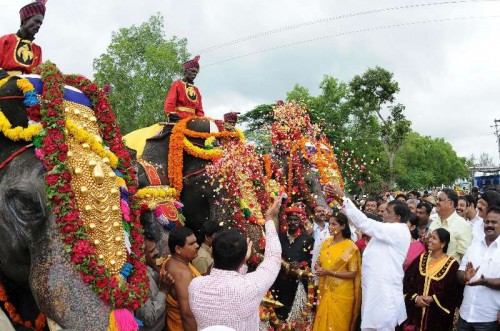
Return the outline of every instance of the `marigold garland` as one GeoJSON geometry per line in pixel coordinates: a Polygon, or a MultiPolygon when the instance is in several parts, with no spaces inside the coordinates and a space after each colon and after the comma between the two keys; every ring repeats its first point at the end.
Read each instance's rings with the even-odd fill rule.
{"type": "MultiPolygon", "coordinates": [[[[20,126],[13,128],[9,120],[8,120],[0,109],[0,132],[7,138],[14,141],[24,140],[25,141],[32,141],[33,137],[39,134],[42,129],[42,125],[38,124],[31,124],[26,128],[20,126]]],[[[28,100],[28,105],[32,106],[39,103],[34,92],[34,87],[26,78],[21,78],[17,79],[16,83],[19,89],[23,92],[25,99],[25,104],[28,100]]],[[[0,87],[9,81],[9,80],[14,77],[10,76],[0,80],[0,87]]]]}
{"type": "Polygon", "coordinates": [[[86,142],[90,147],[90,149],[102,158],[107,157],[109,160],[111,168],[116,168],[118,163],[118,158],[111,152],[106,150],[96,139],[93,135],[84,130],[77,126],[74,122],[70,120],[66,120],[65,124],[69,134],[75,137],[76,141],[81,144],[86,142]]]}
{"type": "Polygon", "coordinates": [[[0,284],[0,302],[2,302],[10,320],[17,324],[23,325],[25,327],[37,331],[41,331],[45,329],[46,322],[46,318],[44,313],[40,312],[35,320],[34,324],[30,321],[24,321],[21,317],[17,312],[15,306],[10,303],[5,288],[1,282],[0,284]]]}
{"type": "Polygon", "coordinates": [[[177,191],[173,188],[168,187],[164,186],[147,186],[149,187],[142,188],[137,191],[136,196],[139,199],[147,198],[152,197],[162,197],[160,198],[170,197],[175,198],[173,197],[177,196],[177,191]]]}
{"type": "Polygon", "coordinates": [[[98,89],[96,84],[81,76],[63,76],[54,64],[48,62],[35,69],[35,73],[41,75],[44,83],[43,104],[39,109],[33,107],[27,110],[28,114],[40,115],[44,129],[41,134],[41,159],[47,172],[45,174],[47,196],[53,209],[62,239],[71,255],[71,260],[75,267],[81,274],[84,283],[88,284],[99,297],[114,309],[123,308],[135,310],[144,304],[149,294],[149,283],[144,262],[144,240],[141,234],[141,225],[138,217],[139,207],[133,194],[137,192],[135,173],[128,153],[123,145],[120,132],[104,91],[98,89]],[[116,170],[123,175],[129,194],[130,215],[124,215],[124,220],[130,230],[130,238],[132,254],[128,254],[127,261],[132,267],[132,271],[124,276],[127,281],[123,283],[100,264],[95,253],[95,247],[90,243],[83,227],[83,223],[79,215],[71,185],[71,174],[67,166],[67,151],[64,113],[62,108],[65,83],[80,89],[92,102],[103,140],[118,159],[116,170]],[[131,222],[125,221],[128,217],[131,222]]]}
{"type": "MultiPolygon", "coordinates": [[[[183,187],[183,155],[184,151],[189,154],[195,157],[211,161],[222,156],[221,152],[217,149],[207,150],[196,146],[187,139],[191,138],[206,139],[211,137],[220,138],[237,138],[241,136],[236,132],[228,132],[226,131],[214,133],[199,132],[187,129],[188,122],[192,120],[194,117],[189,117],[178,122],[173,128],[169,144],[168,167],[168,175],[170,186],[176,189],[178,195],[178,199],[183,187]]],[[[212,119],[205,117],[198,117],[199,119],[203,119],[211,121],[212,119]]]]}

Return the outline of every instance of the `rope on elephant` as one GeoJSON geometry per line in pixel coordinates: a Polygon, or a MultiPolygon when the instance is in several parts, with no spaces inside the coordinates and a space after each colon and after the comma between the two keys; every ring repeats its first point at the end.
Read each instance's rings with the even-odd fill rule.
{"type": "Polygon", "coordinates": [[[0,164],[0,170],[2,169],[16,157],[21,154],[25,151],[31,147],[33,147],[33,144],[29,144],[20,148],[20,149],[11,154],[7,159],[0,164]]]}

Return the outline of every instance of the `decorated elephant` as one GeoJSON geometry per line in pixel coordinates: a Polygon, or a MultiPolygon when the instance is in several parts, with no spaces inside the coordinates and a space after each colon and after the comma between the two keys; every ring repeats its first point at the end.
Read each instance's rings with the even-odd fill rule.
{"type": "Polygon", "coordinates": [[[135,176],[128,153],[122,144],[120,133],[113,114],[106,100],[107,95],[84,77],[62,75],[54,65],[47,63],[35,71],[42,76],[8,77],[0,81],[0,306],[18,330],[46,330],[45,315],[64,329],[93,331],[122,330],[125,324],[136,330],[138,326],[131,312],[143,304],[150,293],[144,260],[143,240],[134,194],[136,190],[135,176]]]}

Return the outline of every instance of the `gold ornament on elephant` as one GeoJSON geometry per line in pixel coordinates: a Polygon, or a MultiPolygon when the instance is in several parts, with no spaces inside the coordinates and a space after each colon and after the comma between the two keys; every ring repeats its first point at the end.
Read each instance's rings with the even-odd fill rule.
{"type": "Polygon", "coordinates": [[[68,163],[73,175],[71,184],[74,190],[76,201],[88,235],[95,246],[98,258],[109,269],[112,274],[117,274],[123,267],[126,261],[127,255],[120,203],[121,199],[119,187],[114,170],[110,164],[110,159],[98,151],[94,146],[102,147],[102,141],[94,112],[88,107],[75,103],[64,101],[66,122],[76,125],[78,130],[68,130],[67,138],[68,152],[68,163]]]}

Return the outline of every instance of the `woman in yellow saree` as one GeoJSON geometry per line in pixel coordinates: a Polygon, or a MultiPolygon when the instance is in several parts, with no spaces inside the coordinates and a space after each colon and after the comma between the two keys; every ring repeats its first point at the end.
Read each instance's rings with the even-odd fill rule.
{"type": "Polygon", "coordinates": [[[359,314],[361,299],[361,260],[359,250],[355,244],[350,240],[350,231],[347,218],[344,214],[338,214],[329,220],[329,231],[333,237],[326,239],[321,248],[320,253],[316,267],[316,273],[319,277],[318,296],[319,303],[314,323],[313,331],[355,331],[356,325],[359,314]]]}

